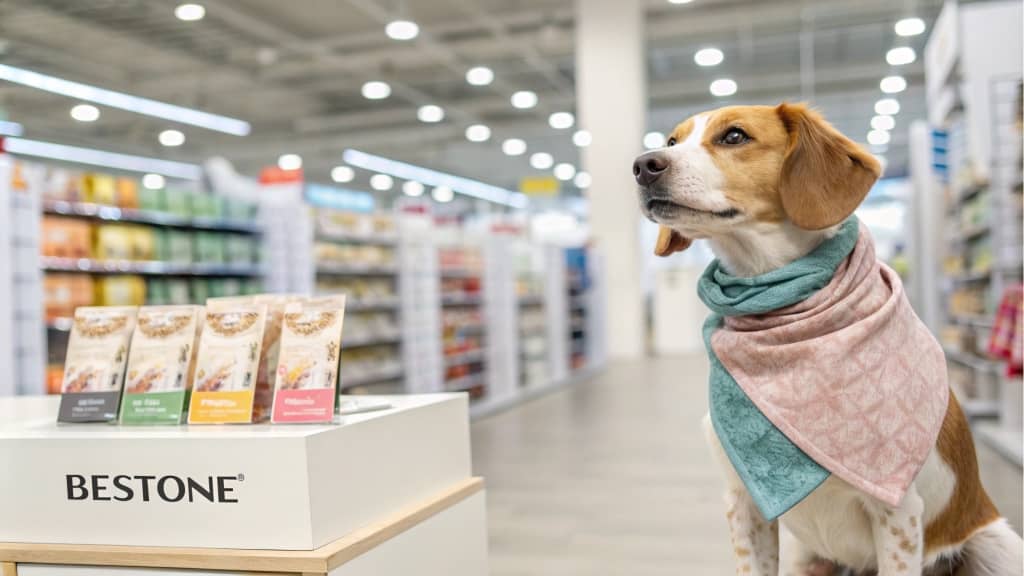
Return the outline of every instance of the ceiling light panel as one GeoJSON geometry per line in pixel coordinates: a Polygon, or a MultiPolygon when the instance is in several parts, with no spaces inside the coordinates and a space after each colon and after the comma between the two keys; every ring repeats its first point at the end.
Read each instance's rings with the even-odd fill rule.
{"type": "Polygon", "coordinates": [[[218,115],[137,96],[63,79],[8,65],[0,64],[0,79],[17,84],[65,96],[79,100],[184,124],[243,137],[251,132],[251,127],[248,122],[234,118],[218,115]]]}
{"type": "Polygon", "coordinates": [[[16,154],[135,172],[156,173],[180,179],[199,180],[202,174],[200,166],[193,164],[132,155],[20,138],[7,138],[4,143],[5,151],[16,154]]]}

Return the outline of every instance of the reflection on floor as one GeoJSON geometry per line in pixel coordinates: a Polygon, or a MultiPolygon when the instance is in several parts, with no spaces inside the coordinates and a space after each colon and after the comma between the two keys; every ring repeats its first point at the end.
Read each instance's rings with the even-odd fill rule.
{"type": "MultiPolygon", "coordinates": [[[[704,443],[699,423],[707,407],[706,390],[707,362],[703,355],[616,364],[593,379],[472,424],[475,472],[487,478],[492,576],[530,576],[731,574],[734,568],[721,499],[721,482],[704,443]]],[[[1002,512],[1019,531],[1021,525],[1022,472],[982,445],[978,449],[985,485],[1002,512]]]]}

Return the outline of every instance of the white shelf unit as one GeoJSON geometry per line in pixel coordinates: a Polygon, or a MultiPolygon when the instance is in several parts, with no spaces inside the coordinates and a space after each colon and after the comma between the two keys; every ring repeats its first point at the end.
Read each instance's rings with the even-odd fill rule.
{"type": "Polygon", "coordinates": [[[517,313],[516,330],[518,358],[518,385],[526,389],[535,389],[542,388],[552,381],[551,372],[550,350],[546,317],[548,305],[546,297],[545,280],[547,273],[544,247],[529,242],[523,238],[519,238],[513,243],[511,260],[513,264],[517,313]]]}
{"type": "Polygon", "coordinates": [[[444,373],[441,342],[441,302],[439,266],[434,223],[430,215],[401,213],[398,217],[399,251],[399,301],[403,339],[402,362],[405,369],[405,387],[409,393],[430,393],[442,391],[442,380],[444,373]]]}
{"type": "Polygon", "coordinates": [[[1021,40],[1018,30],[1022,10],[1019,2],[994,2],[961,6],[950,0],[936,22],[925,53],[926,82],[929,102],[929,120],[935,130],[929,139],[923,139],[921,129],[911,135],[919,151],[923,143],[934,150],[933,163],[939,170],[936,178],[923,175],[923,162],[915,162],[918,203],[942,202],[940,225],[927,233],[925,245],[935,245],[937,254],[922,254],[942,261],[940,286],[922,285],[922,290],[943,290],[942,304],[934,324],[944,345],[953,387],[971,420],[996,418],[993,422],[975,422],[978,437],[1019,466],[1022,452],[1020,379],[1005,378],[1005,367],[987,356],[987,347],[995,312],[1005,287],[1021,281],[1020,129],[1019,124],[1020,102],[1021,40]]]}
{"type": "Polygon", "coordinates": [[[315,280],[314,292],[321,295],[341,293],[346,294],[346,317],[342,342],[340,384],[341,393],[399,393],[408,391],[402,349],[405,341],[400,302],[402,291],[400,267],[402,249],[399,240],[399,223],[394,215],[382,213],[360,213],[321,207],[308,209],[311,228],[309,235],[315,280]]]}

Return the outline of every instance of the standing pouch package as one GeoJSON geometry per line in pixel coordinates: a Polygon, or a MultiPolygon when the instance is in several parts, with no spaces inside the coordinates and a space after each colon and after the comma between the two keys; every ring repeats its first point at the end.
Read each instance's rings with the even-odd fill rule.
{"type": "Polygon", "coordinates": [[[76,310],[68,344],[61,390],[62,394],[58,417],[59,422],[97,422],[116,420],[122,390],[128,350],[138,311],[137,307],[81,307],[76,310]]]}
{"type": "Polygon", "coordinates": [[[276,374],[272,423],[302,423],[329,422],[333,419],[337,388],[339,357],[344,316],[345,296],[339,296],[290,303],[285,309],[276,374]]]}
{"type": "Polygon", "coordinates": [[[253,422],[253,412],[256,375],[259,368],[261,348],[266,314],[266,305],[238,303],[212,309],[207,307],[199,346],[192,392],[190,400],[188,422],[192,424],[245,423],[253,422]]]}
{"type": "Polygon", "coordinates": [[[184,411],[189,380],[193,372],[196,342],[199,335],[199,323],[203,310],[200,306],[148,306],[140,309],[128,361],[124,395],[122,399],[120,420],[124,424],[166,424],[175,425],[181,422],[184,411]]]}

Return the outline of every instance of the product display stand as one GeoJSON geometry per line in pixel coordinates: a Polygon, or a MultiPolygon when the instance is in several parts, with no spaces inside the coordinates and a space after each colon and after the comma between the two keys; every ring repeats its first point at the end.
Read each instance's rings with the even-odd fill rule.
{"type": "Polygon", "coordinates": [[[486,528],[482,480],[471,476],[466,397],[461,395],[373,397],[393,404],[392,409],[345,417],[340,426],[235,426],[132,428],[109,426],[58,426],[52,423],[54,404],[31,401],[1,411],[20,412],[22,420],[0,430],[0,458],[20,473],[0,477],[0,511],[0,563],[5,575],[94,575],[102,567],[151,568],[156,570],[128,570],[127,574],[330,574],[336,576],[486,574],[486,528]],[[30,411],[45,413],[45,420],[23,418],[30,411]]]}
{"type": "Polygon", "coordinates": [[[437,247],[435,242],[433,222],[429,216],[418,214],[402,214],[398,216],[399,245],[399,293],[403,346],[403,364],[406,368],[405,379],[406,390],[412,393],[427,393],[441,391],[444,371],[441,338],[441,305],[437,247]]]}

